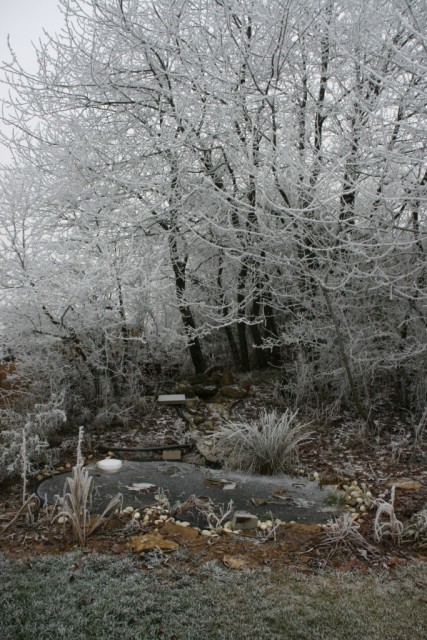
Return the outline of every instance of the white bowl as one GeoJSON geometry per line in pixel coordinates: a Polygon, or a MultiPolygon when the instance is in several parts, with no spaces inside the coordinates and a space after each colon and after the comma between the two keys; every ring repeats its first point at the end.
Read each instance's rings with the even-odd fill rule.
{"type": "Polygon", "coordinates": [[[100,470],[110,473],[113,473],[119,471],[122,466],[122,461],[117,459],[108,458],[98,462],[97,465],[100,470]]]}

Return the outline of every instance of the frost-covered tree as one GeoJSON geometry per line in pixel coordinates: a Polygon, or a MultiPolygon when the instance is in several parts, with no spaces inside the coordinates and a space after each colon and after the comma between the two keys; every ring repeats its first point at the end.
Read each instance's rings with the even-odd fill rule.
{"type": "MultiPolygon", "coordinates": [[[[14,308],[27,319],[26,331],[52,333],[61,345],[72,336],[81,351],[74,359],[96,380],[98,371],[120,390],[140,363],[137,347],[155,339],[178,349],[187,345],[195,371],[203,371],[212,352],[229,353],[235,365],[245,370],[270,364],[284,367],[286,391],[297,402],[350,398],[367,421],[375,396],[386,384],[398,392],[398,401],[419,409],[425,401],[425,237],[426,163],[425,159],[426,27],[422,2],[406,0],[370,0],[360,4],[345,0],[213,0],[142,2],[135,0],[62,0],[64,31],[39,47],[39,73],[29,76],[15,60],[5,68],[13,93],[6,117],[15,127],[15,146],[21,172],[37,175],[29,234],[37,233],[40,256],[27,298],[14,287],[14,308]]],[[[3,242],[21,278],[24,270],[9,234],[3,242]]]]}

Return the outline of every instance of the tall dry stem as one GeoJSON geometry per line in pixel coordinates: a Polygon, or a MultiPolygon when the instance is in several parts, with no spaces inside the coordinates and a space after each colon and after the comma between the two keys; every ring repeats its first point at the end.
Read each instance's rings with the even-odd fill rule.
{"type": "Polygon", "coordinates": [[[402,522],[397,519],[395,512],[395,494],[396,488],[394,485],[391,490],[390,503],[381,499],[376,500],[377,510],[374,522],[374,537],[378,542],[382,540],[386,537],[390,537],[394,543],[399,543],[404,528],[402,522]]]}
{"type": "Polygon", "coordinates": [[[65,483],[61,509],[54,518],[53,522],[62,517],[71,525],[74,540],[79,542],[80,546],[84,546],[87,538],[111,516],[118,507],[121,511],[122,503],[122,496],[119,494],[112,498],[104,510],[100,515],[91,516],[90,512],[92,504],[93,488],[93,478],[90,477],[88,470],[83,467],[82,445],[84,433],[84,428],[80,426],[77,448],[77,461],[72,470],[72,476],[67,478],[65,483]]]}

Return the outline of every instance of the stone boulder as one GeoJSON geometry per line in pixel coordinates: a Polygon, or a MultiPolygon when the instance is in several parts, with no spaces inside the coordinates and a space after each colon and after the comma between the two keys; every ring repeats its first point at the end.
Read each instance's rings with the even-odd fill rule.
{"type": "Polygon", "coordinates": [[[197,396],[201,398],[209,398],[215,396],[219,390],[217,385],[213,384],[205,383],[207,384],[198,384],[194,386],[194,391],[197,396]]]}
{"type": "Polygon", "coordinates": [[[245,388],[235,384],[232,385],[226,385],[221,388],[221,395],[231,399],[238,399],[246,397],[249,391],[245,388]]]}

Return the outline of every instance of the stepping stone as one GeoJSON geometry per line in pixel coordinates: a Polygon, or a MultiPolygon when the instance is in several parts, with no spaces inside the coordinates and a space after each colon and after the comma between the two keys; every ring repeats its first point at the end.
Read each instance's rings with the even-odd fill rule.
{"type": "Polygon", "coordinates": [[[181,460],[182,456],[182,454],[181,449],[177,448],[175,449],[163,449],[162,454],[162,456],[163,460],[170,461],[176,461],[181,460]]]}
{"type": "Polygon", "coordinates": [[[169,395],[159,395],[158,400],[159,404],[166,405],[180,405],[185,404],[186,400],[186,398],[185,394],[173,394],[169,395]]]}

